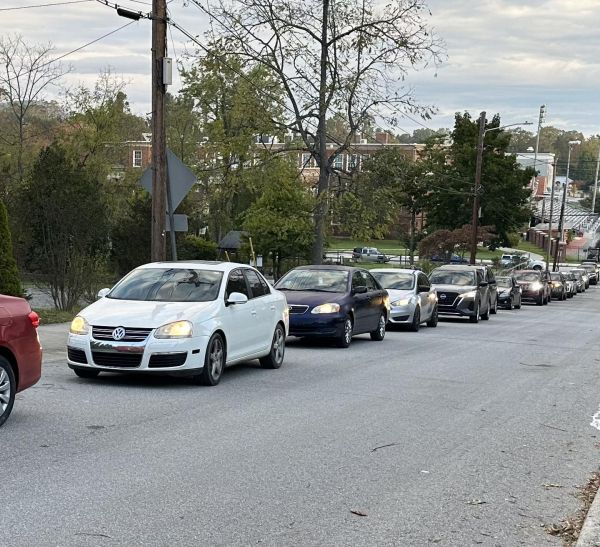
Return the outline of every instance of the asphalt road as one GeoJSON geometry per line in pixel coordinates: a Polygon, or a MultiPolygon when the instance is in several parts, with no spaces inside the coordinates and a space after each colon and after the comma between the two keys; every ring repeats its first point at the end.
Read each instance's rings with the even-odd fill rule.
{"type": "Polygon", "coordinates": [[[546,534],[543,526],[559,521],[577,509],[576,489],[600,464],[599,431],[589,425],[600,403],[600,289],[592,289],[574,300],[499,314],[477,325],[455,319],[418,333],[390,332],[381,344],[359,336],[348,350],[290,340],[284,366],[278,371],[262,370],[252,364],[230,368],[217,388],[194,387],[184,380],[101,375],[96,381],[79,379],[65,366],[65,325],[51,326],[39,330],[46,350],[42,382],[19,396],[12,417],[0,431],[0,542],[1,546],[226,545],[534,545],[561,545],[559,540],[546,534]]]}

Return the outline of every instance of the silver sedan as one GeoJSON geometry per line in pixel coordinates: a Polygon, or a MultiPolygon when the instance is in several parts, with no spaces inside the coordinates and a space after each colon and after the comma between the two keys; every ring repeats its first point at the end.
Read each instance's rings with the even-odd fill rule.
{"type": "Polygon", "coordinates": [[[369,270],[383,287],[388,291],[390,300],[390,310],[389,323],[409,326],[410,330],[417,332],[423,322],[431,327],[436,327],[438,320],[438,300],[436,291],[432,288],[426,275],[422,271],[407,269],[385,268],[369,270]]]}

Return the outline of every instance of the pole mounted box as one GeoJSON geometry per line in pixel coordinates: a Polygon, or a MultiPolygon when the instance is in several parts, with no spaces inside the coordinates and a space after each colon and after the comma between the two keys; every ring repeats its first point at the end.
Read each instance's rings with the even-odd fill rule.
{"type": "Polygon", "coordinates": [[[163,85],[172,85],[172,78],[173,80],[172,71],[172,59],[165,57],[162,60],[162,81],[163,85]]]}

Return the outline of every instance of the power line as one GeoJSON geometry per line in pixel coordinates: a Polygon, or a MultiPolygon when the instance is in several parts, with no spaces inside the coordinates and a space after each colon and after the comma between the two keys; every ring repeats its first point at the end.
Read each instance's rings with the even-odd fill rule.
{"type": "Polygon", "coordinates": [[[19,6],[4,8],[0,8],[0,11],[4,12],[7,11],[19,10],[36,8],[56,6],[60,6],[64,5],[73,4],[84,3],[93,1],[95,0],[67,0],[69,1],[54,2],[42,4],[29,5],[25,6],[19,6]]]}
{"type": "MultiPolygon", "coordinates": [[[[99,3],[110,8],[115,10],[119,13],[119,10],[123,9],[127,11],[131,11],[132,16],[134,14],[139,18],[152,19],[152,15],[149,13],[144,13],[140,11],[132,11],[127,8],[127,6],[121,5],[111,2],[107,0],[95,0],[99,3]]],[[[139,0],[128,0],[130,1],[134,1],[141,4],[148,5],[146,3],[139,0]]]]}
{"type": "Polygon", "coordinates": [[[51,60],[41,65],[36,68],[40,68],[56,62],[81,50],[91,45],[100,41],[105,38],[114,34],[136,22],[137,21],[131,21],[89,42],[51,60]]]}

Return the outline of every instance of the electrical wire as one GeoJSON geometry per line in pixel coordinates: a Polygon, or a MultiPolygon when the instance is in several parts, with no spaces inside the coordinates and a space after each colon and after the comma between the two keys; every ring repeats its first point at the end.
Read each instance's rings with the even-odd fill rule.
{"type": "Polygon", "coordinates": [[[95,0],[65,0],[67,1],[54,2],[42,4],[29,5],[25,6],[19,6],[4,8],[0,8],[0,12],[19,10],[28,9],[39,8],[44,7],[59,6],[71,4],[85,3],[90,2],[95,0]]]}

